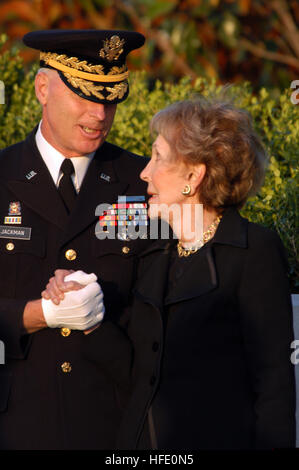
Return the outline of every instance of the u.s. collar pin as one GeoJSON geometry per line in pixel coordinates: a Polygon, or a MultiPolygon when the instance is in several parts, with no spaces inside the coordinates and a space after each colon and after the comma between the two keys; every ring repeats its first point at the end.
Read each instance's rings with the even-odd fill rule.
{"type": "Polygon", "coordinates": [[[29,180],[33,178],[37,173],[33,170],[29,172],[26,176],[27,180],[29,180]]]}
{"type": "Polygon", "coordinates": [[[101,173],[100,178],[108,182],[110,182],[110,176],[103,173],[101,173]]]}

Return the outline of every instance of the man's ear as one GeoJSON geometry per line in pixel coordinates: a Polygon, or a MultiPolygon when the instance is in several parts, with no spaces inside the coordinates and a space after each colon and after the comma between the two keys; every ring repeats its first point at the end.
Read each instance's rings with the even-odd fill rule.
{"type": "Polygon", "coordinates": [[[204,164],[197,164],[199,165],[194,165],[189,169],[188,176],[187,175],[188,182],[192,189],[192,195],[198,192],[199,187],[206,173],[206,165],[204,164]]]}
{"type": "Polygon", "coordinates": [[[37,98],[42,106],[46,105],[48,100],[49,90],[49,84],[50,78],[45,72],[41,71],[36,75],[35,80],[35,91],[37,98]]]}

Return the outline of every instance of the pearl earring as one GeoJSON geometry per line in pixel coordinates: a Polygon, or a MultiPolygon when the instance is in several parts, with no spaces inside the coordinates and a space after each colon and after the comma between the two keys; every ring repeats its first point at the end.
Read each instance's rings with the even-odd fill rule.
{"type": "Polygon", "coordinates": [[[189,195],[191,191],[191,188],[189,184],[187,184],[181,192],[183,195],[189,195]]]}

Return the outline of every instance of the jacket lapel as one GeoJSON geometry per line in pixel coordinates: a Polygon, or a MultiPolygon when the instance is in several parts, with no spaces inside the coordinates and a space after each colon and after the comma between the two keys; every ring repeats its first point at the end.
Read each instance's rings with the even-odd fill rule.
{"type": "Polygon", "coordinates": [[[110,203],[117,202],[117,195],[123,194],[128,186],[128,182],[118,180],[114,165],[114,161],[119,155],[113,155],[108,144],[104,144],[96,153],[90,165],[86,174],[72,214],[68,217],[65,207],[49,172],[37,148],[35,141],[36,127],[27,138],[23,144],[21,155],[16,154],[16,158],[9,162],[6,166],[7,175],[4,182],[17,198],[42,217],[61,228],[63,232],[61,243],[65,244],[90,225],[96,221],[95,210],[100,203],[110,203]]]}
{"type": "Polygon", "coordinates": [[[163,305],[167,305],[199,296],[217,287],[217,279],[215,266],[212,254],[211,248],[205,248],[199,251],[190,261],[186,268],[182,277],[178,282],[174,290],[165,298],[165,289],[167,285],[171,250],[174,243],[170,241],[162,248],[161,243],[149,248],[141,256],[145,256],[151,253],[151,264],[147,263],[141,277],[135,286],[134,293],[145,302],[153,305],[158,308],[162,309],[163,305]],[[201,267],[200,271],[198,268],[199,264],[201,267]]]}
{"type": "Polygon", "coordinates": [[[217,287],[218,283],[215,264],[211,246],[203,248],[196,253],[187,265],[182,276],[178,281],[175,287],[168,295],[165,299],[165,305],[171,304],[198,297],[209,292],[217,287]]]}
{"type": "Polygon", "coordinates": [[[16,154],[16,158],[9,162],[8,173],[5,183],[10,190],[15,194],[16,198],[23,202],[32,210],[37,213],[42,217],[61,228],[65,227],[66,211],[55,185],[43,160],[40,155],[35,143],[35,129],[27,138],[23,144],[21,155],[16,154]]]}
{"type": "Polygon", "coordinates": [[[167,305],[200,296],[209,292],[218,287],[217,270],[214,253],[217,245],[228,245],[243,248],[247,248],[247,229],[248,221],[240,216],[239,212],[234,208],[227,208],[224,213],[221,221],[215,235],[212,240],[196,253],[192,257],[184,272],[183,277],[177,283],[175,291],[171,292],[165,300],[165,305],[167,305]]]}
{"type": "Polygon", "coordinates": [[[170,247],[177,243],[176,241],[164,242],[164,251],[163,248],[163,241],[159,241],[144,252],[141,257],[152,256],[152,263],[148,264],[136,286],[135,293],[145,301],[161,308],[165,305],[168,305],[201,296],[218,287],[217,270],[214,255],[214,251],[217,245],[228,245],[243,248],[247,248],[247,229],[248,221],[240,216],[237,210],[233,208],[228,208],[223,215],[222,220],[213,239],[196,253],[192,255],[174,289],[164,299],[165,288],[168,278],[170,251],[170,247]]]}
{"type": "Polygon", "coordinates": [[[106,144],[102,144],[104,145],[98,150],[89,166],[88,170],[82,183],[80,191],[77,198],[75,206],[70,216],[66,230],[61,241],[62,245],[67,243],[97,220],[95,213],[96,209],[99,204],[106,203],[110,204],[117,202],[117,197],[125,192],[129,184],[127,181],[120,181],[117,176],[114,166],[113,159],[107,150],[110,147],[106,144]]]}
{"type": "Polygon", "coordinates": [[[195,254],[191,256],[190,263],[187,265],[182,278],[177,283],[175,291],[171,292],[165,300],[166,305],[200,296],[209,292],[218,286],[217,271],[214,254],[215,247],[218,245],[228,245],[243,248],[247,248],[247,220],[242,218],[236,209],[232,208],[228,208],[225,212],[213,239],[195,254]]]}

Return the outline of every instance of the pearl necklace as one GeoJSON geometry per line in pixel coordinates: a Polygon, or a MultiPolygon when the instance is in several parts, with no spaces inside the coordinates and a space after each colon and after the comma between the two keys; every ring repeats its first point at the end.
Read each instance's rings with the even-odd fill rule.
{"type": "Polygon", "coordinates": [[[187,257],[192,254],[196,252],[208,241],[213,237],[219,224],[222,217],[223,216],[218,216],[203,234],[202,238],[199,240],[197,240],[195,245],[188,248],[184,248],[182,245],[182,241],[177,242],[177,249],[179,257],[187,257]]]}

